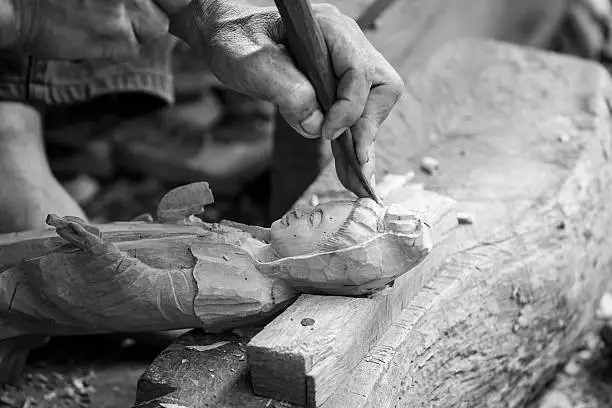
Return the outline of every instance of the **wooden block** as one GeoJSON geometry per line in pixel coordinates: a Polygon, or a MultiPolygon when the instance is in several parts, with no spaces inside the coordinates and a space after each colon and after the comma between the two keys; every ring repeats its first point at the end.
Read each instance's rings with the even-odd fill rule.
{"type": "Polygon", "coordinates": [[[427,215],[434,234],[434,250],[423,262],[396,280],[392,287],[370,299],[341,297],[303,295],[278,318],[270,324],[250,342],[247,348],[254,390],[258,394],[310,407],[319,406],[333,393],[341,381],[359,362],[378,338],[382,335],[401,310],[437,272],[447,253],[455,249],[451,231],[458,225],[453,199],[407,186],[385,202],[389,204],[396,203],[408,204],[415,210],[427,215]]]}
{"type": "Polygon", "coordinates": [[[143,374],[138,381],[135,407],[148,408],[168,406],[195,407],[213,407],[228,390],[246,374],[247,368],[245,344],[249,340],[230,333],[218,335],[205,334],[199,330],[195,330],[180,337],[161,353],[143,374]]]}

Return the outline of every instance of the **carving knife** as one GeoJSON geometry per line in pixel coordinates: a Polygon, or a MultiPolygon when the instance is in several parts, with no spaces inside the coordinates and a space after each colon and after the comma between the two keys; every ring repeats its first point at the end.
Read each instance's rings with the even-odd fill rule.
{"type": "MultiPolygon", "coordinates": [[[[313,15],[312,8],[308,0],[274,0],[281,15],[285,28],[290,52],[297,65],[308,78],[313,85],[319,102],[324,112],[328,111],[336,99],[337,79],[334,72],[326,43],[320,28],[313,15]]],[[[332,142],[338,146],[369,196],[377,202],[382,203],[362,171],[356,155],[353,137],[350,128],[332,142]]]]}

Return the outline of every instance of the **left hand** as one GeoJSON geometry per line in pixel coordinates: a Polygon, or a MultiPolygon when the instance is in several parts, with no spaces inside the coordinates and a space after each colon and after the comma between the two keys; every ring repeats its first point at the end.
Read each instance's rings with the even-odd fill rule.
{"type": "MultiPolygon", "coordinates": [[[[214,74],[227,86],[239,92],[269,101],[279,106],[280,113],[297,132],[308,138],[324,137],[332,141],[348,127],[352,131],[358,159],[368,180],[372,178],[374,171],[374,143],[377,131],[403,92],[403,83],[399,75],[366,38],[354,20],[338,11],[336,7],[326,4],[313,5],[314,14],[325,38],[338,81],[337,100],[325,115],[320,108],[313,86],[294,64],[283,44],[285,32],[279,13],[274,7],[256,7],[234,2],[214,1],[203,8],[204,1],[200,0],[199,11],[194,14],[193,7],[198,7],[196,0],[187,13],[179,13],[195,22],[197,29],[176,27],[186,24],[179,19],[171,20],[171,30],[205,55],[214,74]]],[[[343,155],[334,150],[337,174],[343,185],[360,197],[368,196],[357,178],[353,176],[343,155]]]]}

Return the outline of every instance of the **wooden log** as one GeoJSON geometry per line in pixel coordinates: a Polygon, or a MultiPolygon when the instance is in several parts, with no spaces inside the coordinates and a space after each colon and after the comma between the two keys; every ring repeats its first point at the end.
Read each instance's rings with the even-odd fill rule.
{"type": "MultiPolygon", "coordinates": [[[[608,158],[610,146],[609,112],[606,102],[612,85],[608,74],[600,65],[562,56],[488,42],[459,41],[445,47],[407,82],[406,102],[414,119],[407,138],[394,140],[393,150],[406,152],[411,147],[411,137],[431,136],[432,142],[426,155],[439,158],[442,164],[436,176],[420,174],[416,181],[424,181],[429,188],[458,200],[458,210],[477,214],[476,222],[458,229],[462,249],[448,258],[437,277],[410,304],[330,398],[315,403],[323,407],[458,406],[524,406],[548,380],[592,321],[593,307],[612,262],[608,232],[612,226],[612,212],[606,198],[612,191],[612,168],[608,158]]],[[[302,199],[305,203],[312,195],[335,198],[342,195],[329,167],[302,199]]],[[[333,321],[322,304],[327,298],[313,297],[297,300],[303,309],[321,311],[307,315],[316,321],[333,321]]],[[[308,379],[323,396],[330,394],[325,387],[333,374],[308,379]]],[[[297,317],[288,310],[269,327],[297,317]]],[[[292,345],[292,349],[308,349],[313,337],[292,345]]],[[[337,329],[331,324],[316,330],[329,333],[337,329]]],[[[415,164],[424,153],[416,154],[415,164]]],[[[360,349],[344,350],[359,354],[360,349]]],[[[265,329],[258,337],[267,336],[265,329]]]]}

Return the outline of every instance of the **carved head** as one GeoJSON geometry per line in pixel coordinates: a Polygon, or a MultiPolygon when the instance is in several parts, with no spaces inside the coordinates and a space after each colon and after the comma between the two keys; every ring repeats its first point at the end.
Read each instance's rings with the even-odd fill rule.
{"type": "Polygon", "coordinates": [[[356,246],[373,238],[379,234],[387,232],[394,232],[402,234],[412,234],[420,232],[421,224],[420,219],[411,211],[402,211],[403,207],[398,210],[397,206],[386,208],[368,198],[364,198],[354,201],[339,201],[326,203],[312,208],[296,208],[271,225],[271,244],[276,254],[282,258],[335,251],[356,246]]]}
{"type": "Polygon", "coordinates": [[[337,250],[353,246],[372,238],[377,234],[379,221],[383,208],[372,200],[368,199],[362,199],[355,201],[339,201],[326,203],[312,208],[296,208],[271,225],[271,244],[276,254],[282,258],[337,250]]]}
{"type": "Polygon", "coordinates": [[[415,211],[401,205],[382,206],[370,199],[365,198],[354,201],[343,201],[329,202],[310,209],[299,208],[288,213],[281,219],[272,224],[270,242],[276,256],[276,260],[258,263],[269,275],[285,279],[302,292],[357,295],[379,288],[414,267],[429,253],[432,247],[431,227],[415,211]]]}

